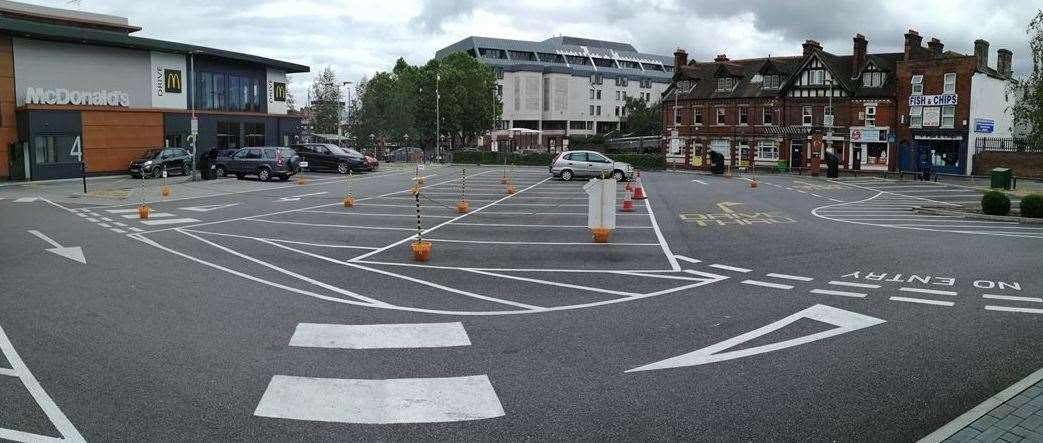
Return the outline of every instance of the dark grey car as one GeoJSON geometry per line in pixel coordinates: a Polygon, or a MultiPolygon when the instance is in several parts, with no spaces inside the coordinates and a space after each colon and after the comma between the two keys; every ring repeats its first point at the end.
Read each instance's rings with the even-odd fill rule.
{"type": "Polygon", "coordinates": [[[269,181],[276,177],[281,180],[285,180],[299,172],[300,158],[294,150],[286,147],[249,147],[241,149],[230,157],[219,158],[215,169],[224,173],[233,174],[240,180],[247,175],[256,175],[260,181],[269,181]]]}

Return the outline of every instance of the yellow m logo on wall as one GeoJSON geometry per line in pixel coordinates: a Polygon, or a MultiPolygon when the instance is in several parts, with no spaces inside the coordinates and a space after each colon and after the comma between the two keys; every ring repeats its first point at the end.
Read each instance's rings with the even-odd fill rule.
{"type": "Polygon", "coordinates": [[[164,90],[168,93],[182,93],[182,71],[170,69],[166,69],[164,73],[164,90]]]}
{"type": "Polygon", "coordinates": [[[286,84],[281,82],[273,82],[273,97],[275,101],[286,101],[286,84]]]}

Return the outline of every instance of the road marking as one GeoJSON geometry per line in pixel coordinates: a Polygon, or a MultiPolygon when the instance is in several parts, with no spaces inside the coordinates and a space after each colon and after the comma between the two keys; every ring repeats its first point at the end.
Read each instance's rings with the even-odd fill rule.
{"type": "Polygon", "coordinates": [[[1035,297],[1009,296],[1005,295],[983,294],[982,297],[986,299],[992,299],[1012,301],[1033,302],[1039,303],[1043,303],[1043,298],[1035,297]]]}
{"type": "Polygon", "coordinates": [[[110,225],[106,223],[98,223],[99,226],[106,228],[111,228],[111,225],[110,225]]]}
{"type": "Polygon", "coordinates": [[[842,281],[831,281],[827,284],[838,286],[842,286],[864,288],[880,288],[881,285],[850,282],[842,281]]]}
{"type": "Polygon", "coordinates": [[[701,263],[701,260],[696,259],[681,255],[679,255],[675,254],[674,257],[680,260],[690,263],[694,264],[701,263]]]}
{"type": "Polygon", "coordinates": [[[295,347],[305,347],[351,349],[425,348],[464,346],[472,345],[461,322],[448,323],[347,325],[303,323],[298,324],[289,344],[295,347]]]}
{"type": "Polygon", "coordinates": [[[791,280],[802,281],[811,281],[815,279],[808,277],[800,276],[774,273],[770,273],[765,275],[769,277],[791,280]]]}
{"type": "MultiPolygon", "coordinates": [[[[362,216],[398,217],[406,217],[415,218],[416,214],[404,214],[382,213],[368,213],[354,212],[332,211],[312,210],[298,211],[304,213],[311,213],[330,214],[339,215],[362,216]]],[[[453,218],[452,216],[446,216],[430,215],[424,214],[423,218],[440,218],[444,219],[453,218]]]]}
{"type": "Polygon", "coordinates": [[[144,230],[139,228],[133,227],[129,227],[130,230],[136,232],[144,232],[144,230]]]}
{"type": "Polygon", "coordinates": [[[178,218],[176,219],[147,220],[142,220],[141,223],[151,226],[167,225],[174,224],[190,223],[199,222],[199,220],[191,218],[178,218]]]}
{"type": "Polygon", "coordinates": [[[927,289],[916,288],[904,287],[900,287],[898,291],[921,293],[937,295],[942,295],[955,296],[959,294],[954,291],[950,291],[927,289]]]}
{"type": "Polygon", "coordinates": [[[755,280],[745,280],[740,283],[751,285],[773,288],[778,289],[783,289],[788,290],[793,289],[794,286],[790,285],[774,283],[755,280]]]}
{"type": "Polygon", "coordinates": [[[118,228],[111,228],[110,230],[116,233],[122,234],[126,233],[126,231],[118,228]]]}
{"type": "MultiPolygon", "coordinates": [[[[471,240],[449,239],[427,238],[425,236],[425,241],[438,242],[460,243],[483,244],[523,245],[558,245],[581,246],[594,246],[598,247],[619,246],[662,246],[658,243],[623,243],[613,242],[605,243],[583,242],[543,242],[521,241],[501,241],[471,240]]],[[[409,238],[414,240],[415,236],[409,238]]]]}
{"type": "Polygon", "coordinates": [[[232,203],[228,204],[223,204],[205,205],[189,207],[182,207],[178,209],[196,212],[207,212],[220,209],[232,207],[240,204],[238,203],[232,203]]]}
{"type": "MultiPolygon", "coordinates": [[[[149,218],[161,218],[174,217],[175,215],[170,213],[160,212],[153,212],[149,214],[149,218]]],[[[137,211],[135,208],[135,214],[122,215],[123,218],[128,219],[138,219],[141,217],[136,213],[137,211]]]]}
{"type": "Polygon", "coordinates": [[[305,197],[315,196],[320,195],[328,194],[328,191],[322,191],[324,192],[319,192],[303,194],[298,195],[279,198],[279,199],[275,201],[298,201],[305,197]]]}
{"type": "Polygon", "coordinates": [[[371,247],[348,245],[343,245],[321,244],[280,239],[259,237],[233,234],[205,231],[188,228],[182,228],[183,231],[210,235],[249,239],[252,240],[265,240],[282,243],[294,244],[327,248],[339,248],[350,249],[373,250],[377,248],[371,247]]]}
{"type": "Polygon", "coordinates": [[[914,303],[933,305],[946,306],[950,307],[954,305],[954,302],[925,299],[904,297],[899,297],[895,296],[890,298],[890,300],[895,301],[914,303]]]}
{"type": "MultiPolygon", "coordinates": [[[[107,209],[106,212],[117,214],[122,214],[137,213],[139,209],[135,208],[130,208],[126,209],[107,209]]],[[[88,211],[85,208],[84,211],[88,211]]]]}
{"type": "Polygon", "coordinates": [[[122,227],[126,227],[127,225],[121,222],[114,222],[113,224],[116,226],[122,227]]]}
{"type": "Polygon", "coordinates": [[[662,233],[653,211],[651,207],[650,200],[646,198],[644,201],[645,206],[658,241],[671,267],[675,271],[680,271],[681,269],[679,264],[670,249],[662,233]]]}
{"type": "Polygon", "coordinates": [[[691,180],[691,182],[696,182],[702,185],[707,185],[707,183],[703,181],[698,179],[693,179],[695,180],[691,180]]]}
{"type": "Polygon", "coordinates": [[[710,264],[709,267],[725,270],[727,270],[745,273],[752,272],[752,270],[750,269],[719,264],[710,264]]]}
{"type": "Polygon", "coordinates": [[[821,289],[814,289],[809,292],[817,294],[832,295],[861,298],[868,296],[864,293],[851,292],[821,289]]]}
{"type": "Polygon", "coordinates": [[[54,247],[45,250],[55,254],[81,263],[86,265],[86,261],[81,247],[63,247],[55,241],[39,231],[35,230],[28,230],[28,232],[53,246],[54,247]]]}
{"type": "Polygon", "coordinates": [[[413,228],[385,227],[386,226],[371,226],[351,225],[329,224],[311,223],[286,221],[268,220],[256,218],[251,219],[246,219],[247,221],[277,224],[281,224],[302,226],[323,227],[329,227],[353,229],[387,230],[398,231],[417,231],[413,228]]]}
{"type": "Polygon", "coordinates": [[[29,442],[64,441],[72,443],[78,443],[86,441],[75,427],[46,392],[19,356],[4,330],[0,327],[0,352],[6,359],[12,369],[4,370],[3,375],[17,377],[42,410],[56,430],[62,435],[61,439],[0,427],[0,439],[9,439],[14,441],[29,442]]]}
{"type": "Polygon", "coordinates": [[[76,215],[82,218],[83,217],[87,217],[87,215],[83,213],[77,213],[74,215],[76,215]]]}
{"type": "Polygon", "coordinates": [[[718,343],[692,352],[631,369],[624,372],[633,372],[691,366],[723,361],[779,350],[803,344],[884,323],[884,320],[820,304],[808,308],[765,326],[718,343]],[[734,351],[725,351],[728,349],[778,330],[803,318],[807,318],[834,325],[836,328],[796,338],[734,351]]]}
{"type": "Polygon", "coordinates": [[[89,217],[84,220],[87,220],[89,222],[94,223],[98,223],[99,221],[100,220],[93,218],[89,217]]]}
{"type": "Polygon", "coordinates": [[[1029,313],[1038,314],[1043,314],[1043,309],[1027,308],[1013,307],[990,305],[986,305],[985,308],[987,310],[997,311],[1012,312],[1029,313]]]}
{"type": "Polygon", "coordinates": [[[110,218],[102,216],[100,219],[107,222],[112,222],[114,221],[110,218]]]}
{"type": "Polygon", "coordinates": [[[13,201],[16,203],[29,203],[34,202],[39,198],[35,197],[23,197],[15,200],[13,201]]]}
{"type": "Polygon", "coordinates": [[[721,202],[716,204],[723,213],[733,213],[736,212],[730,208],[733,206],[741,205],[744,203],[728,202],[721,202]]]}
{"type": "Polygon", "coordinates": [[[571,284],[512,275],[472,269],[465,269],[469,272],[502,278],[560,287],[596,292],[627,297],[633,297],[641,294],[630,292],[618,291],[587,286],[571,284]]]}
{"type": "Polygon", "coordinates": [[[504,411],[487,375],[457,377],[373,380],[317,378],[277,375],[272,378],[254,413],[256,416],[327,422],[370,424],[450,422],[485,419],[505,416],[504,411]]]}

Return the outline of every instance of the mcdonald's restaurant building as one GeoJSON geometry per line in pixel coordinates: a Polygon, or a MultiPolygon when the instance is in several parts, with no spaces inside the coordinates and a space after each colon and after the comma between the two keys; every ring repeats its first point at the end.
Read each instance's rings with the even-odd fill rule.
{"type": "Polygon", "coordinates": [[[167,146],[191,149],[193,140],[200,156],[212,148],[291,144],[298,131],[298,118],[287,114],[287,74],[309,72],[306,66],[218,49],[132,36],[139,28],[129,25],[126,18],[17,3],[0,0],[0,160],[0,179],[37,180],[79,177],[83,161],[88,175],[126,171],[130,161],[150,149],[167,146]],[[192,134],[192,111],[197,119],[194,141],[192,134]]]}

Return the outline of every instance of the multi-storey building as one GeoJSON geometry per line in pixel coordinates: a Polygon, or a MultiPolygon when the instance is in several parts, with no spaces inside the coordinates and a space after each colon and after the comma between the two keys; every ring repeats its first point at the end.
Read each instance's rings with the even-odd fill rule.
{"type": "Polygon", "coordinates": [[[895,95],[895,64],[902,54],[869,54],[867,39],[860,34],[853,38],[853,55],[841,56],[826,52],[818,42],[811,40],[804,42],[801,56],[772,57],[732,61],[723,53],[710,63],[689,62],[683,49],[675,53],[675,64],[682,66],[675,75],[675,83],[664,94],[664,119],[667,136],[672,139],[671,154],[695,165],[705,164],[708,151],[719,151],[734,165],[744,165],[752,157],[755,162],[764,165],[784,160],[797,167],[805,166],[812,157],[823,158],[827,149],[837,153],[846,168],[887,168],[894,156],[893,140],[895,95]],[[825,143],[822,147],[810,143],[813,134],[821,134],[825,143]]]}
{"type": "Polygon", "coordinates": [[[493,69],[497,77],[497,91],[503,103],[502,119],[489,146],[494,150],[507,143],[513,148],[557,151],[566,146],[569,136],[608,133],[619,129],[627,97],[643,98],[651,105],[657,102],[671,80],[674,68],[673,62],[669,57],[639,52],[630,44],[563,36],[551,38],[540,42],[501,39],[471,36],[436,52],[436,58],[443,58],[456,52],[465,52],[493,69]]]}
{"type": "Polygon", "coordinates": [[[932,38],[925,49],[921,44],[922,38],[916,31],[910,30],[905,36],[905,53],[898,65],[898,112],[903,123],[898,130],[900,166],[903,170],[916,170],[928,162],[936,173],[969,174],[973,171],[974,155],[977,149],[990,147],[994,144],[1010,143],[1012,119],[1009,109],[1014,98],[1007,92],[1011,81],[1012,51],[1005,49],[997,50],[997,68],[989,67],[989,42],[980,39],[975,41],[973,56],[945,50],[941,41],[932,38]]]}

